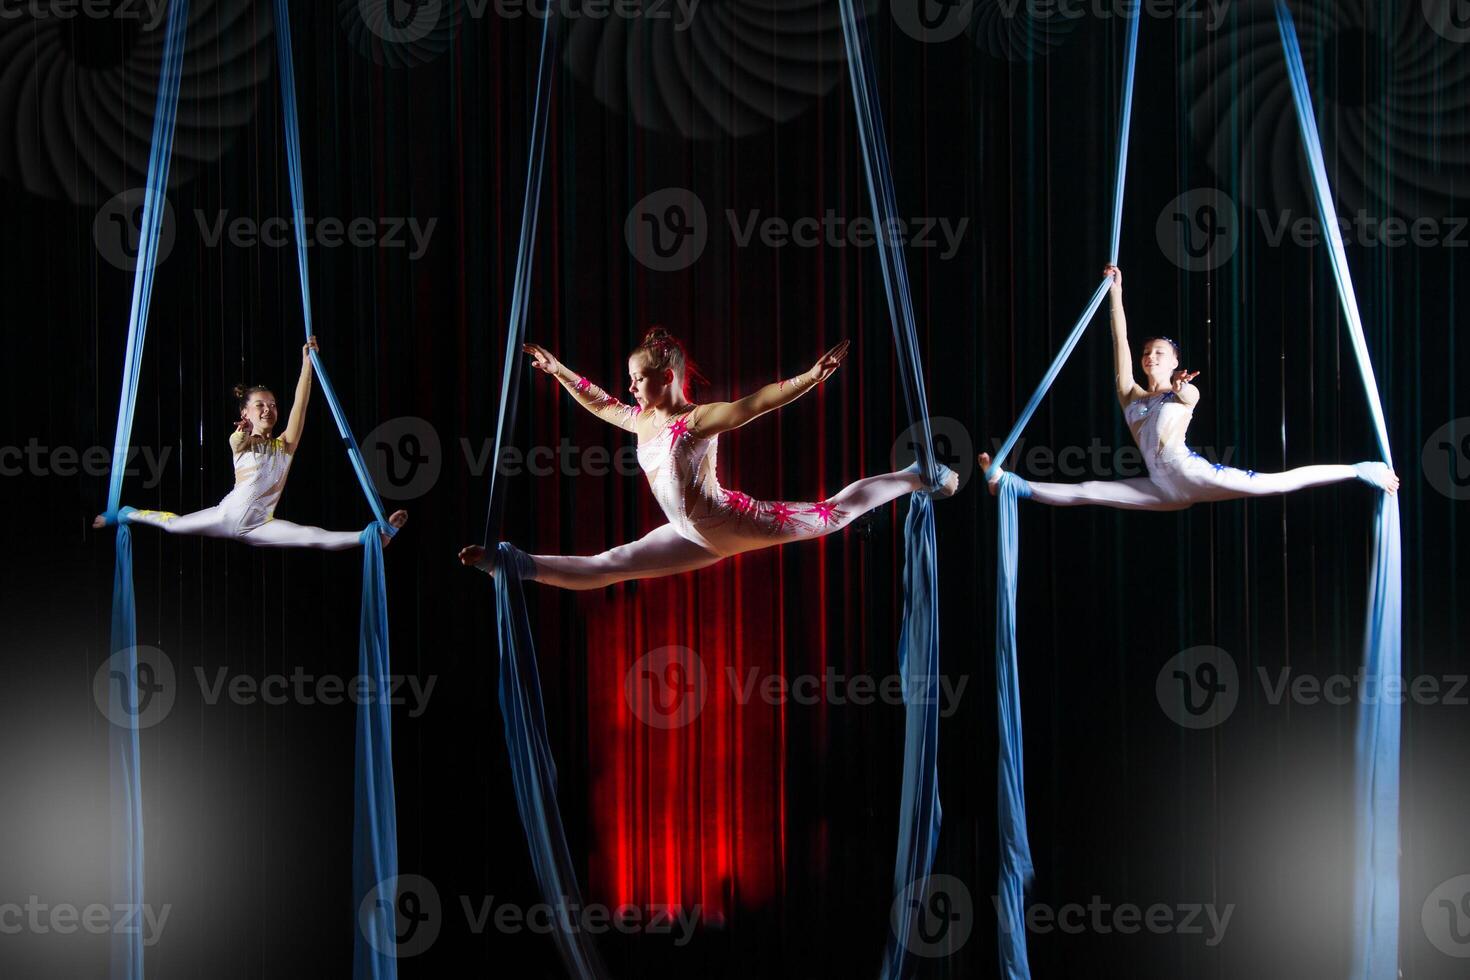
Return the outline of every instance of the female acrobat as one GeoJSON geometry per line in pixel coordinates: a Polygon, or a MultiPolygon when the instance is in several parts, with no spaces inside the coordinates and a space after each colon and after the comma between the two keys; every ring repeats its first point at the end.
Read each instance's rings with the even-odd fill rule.
{"type": "MultiPolygon", "coordinates": [[[[234,461],[235,486],[217,505],[189,514],[121,507],[114,521],[155,526],[173,534],[231,538],[256,546],[344,550],[360,546],[360,531],[330,531],[274,518],[274,511],[283,493],[290,464],[300,446],[312,382],[311,350],[320,350],[314,335],[302,349],[302,365],[294,400],[283,434],[273,434],[278,417],[276,398],[267,387],[238,385],[234,392],[239,401],[240,418],[228,442],[234,461]]],[[[398,509],[387,520],[395,528],[401,528],[407,520],[407,511],[398,509]]],[[[109,524],[108,515],[98,515],[92,525],[99,528],[109,524]]],[[[381,542],[386,547],[392,537],[384,531],[381,542]]]]}
{"type": "MultiPolygon", "coordinates": [[[[522,578],[572,590],[595,589],[626,580],[665,576],[702,568],[741,552],[821,537],[841,529],[858,516],[905,494],[921,490],[936,498],[951,496],[959,485],[955,472],[940,466],[938,484],[926,488],[916,464],[907,470],[859,479],[824,502],[762,501],[720,485],[716,470],[718,436],[789,403],[828,378],[846,356],[848,341],[834,347],[802,375],[769,385],[733,402],[694,403],[689,399],[687,383],[693,369],[679,340],[656,326],[628,358],[629,388],[636,404],[622,402],[561,364],[549,350],[533,344],[524,345],[536,368],[555,378],[588,412],[637,436],[637,459],[668,522],[634,541],[591,556],[515,555],[522,578]]],[[[496,553],[471,544],[460,551],[460,561],[493,574],[496,553]]]]}

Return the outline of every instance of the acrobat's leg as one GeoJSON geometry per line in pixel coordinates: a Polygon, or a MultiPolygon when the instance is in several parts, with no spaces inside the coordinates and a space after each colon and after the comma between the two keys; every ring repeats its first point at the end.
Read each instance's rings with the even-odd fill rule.
{"type": "Polygon", "coordinates": [[[1197,455],[1182,461],[1171,475],[1172,482],[1177,482],[1189,497],[1198,501],[1213,501],[1285,494],[1299,490],[1357,479],[1359,475],[1352,465],[1325,464],[1305,466],[1278,473],[1261,473],[1212,464],[1197,455]]]}
{"type": "Polygon", "coordinates": [[[827,500],[819,502],[793,502],[789,501],[751,502],[750,508],[738,523],[703,529],[713,545],[723,554],[737,554],[772,546],[822,537],[842,529],[865,513],[923,488],[923,478],[912,469],[866,477],[853,482],[827,500]]]}
{"type": "Polygon", "coordinates": [[[1193,501],[1176,499],[1168,494],[1150,478],[1138,478],[1102,481],[1086,481],[1077,484],[1029,482],[1031,500],[1053,506],[1097,505],[1129,510],[1172,511],[1186,509],[1193,501]]]}
{"type": "Polygon", "coordinates": [[[314,526],[299,525],[292,522],[273,518],[261,525],[240,535],[239,540],[246,544],[262,547],[301,548],[335,551],[346,550],[360,546],[360,531],[330,531],[314,526]]]}
{"type": "Polygon", "coordinates": [[[235,533],[235,520],[217,505],[203,510],[182,515],[164,511],[127,508],[120,513],[120,520],[130,524],[144,524],[157,527],[171,534],[224,538],[233,537],[235,533]]]}
{"type": "Polygon", "coordinates": [[[590,556],[530,555],[536,566],[534,581],[570,590],[592,590],[626,580],[667,576],[708,566],[719,561],[720,556],[681,536],[667,523],[633,542],[590,556]]]}

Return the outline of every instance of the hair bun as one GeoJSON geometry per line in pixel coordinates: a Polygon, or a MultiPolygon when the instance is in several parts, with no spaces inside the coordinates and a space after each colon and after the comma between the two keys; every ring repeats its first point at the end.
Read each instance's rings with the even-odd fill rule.
{"type": "Polygon", "coordinates": [[[673,337],[665,327],[656,325],[652,327],[646,332],[642,342],[645,346],[669,344],[675,342],[673,337]]]}
{"type": "Polygon", "coordinates": [[[233,392],[235,398],[244,398],[248,387],[242,383],[234,385],[233,392]]]}

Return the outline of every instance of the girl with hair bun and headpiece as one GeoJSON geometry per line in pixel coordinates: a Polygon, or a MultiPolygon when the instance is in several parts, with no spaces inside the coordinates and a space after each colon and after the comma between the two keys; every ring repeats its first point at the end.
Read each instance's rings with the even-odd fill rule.
{"type": "MultiPolygon", "coordinates": [[[[231,538],[255,546],[344,550],[360,546],[360,531],[330,531],[274,518],[274,512],[285,487],[288,470],[301,442],[312,380],[311,350],[320,350],[314,335],[302,349],[302,365],[294,400],[284,432],[277,436],[274,431],[279,417],[275,396],[268,387],[237,385],[233,391],[239,402],[239,419],[229,440],[235,475],[235,487],[215,506],[189,514],[121,507],[117,515],[117,521],[155,526],[173,534],[231,538]]],[[[398,510],[387,519],[395,529],[404,526],[408,512],[398,510]]],[[[107,515],[97,515],[93,527],[107,526],[107,515]]],[[[381,542],[386,547],[392,537],[384,531],[381,542]]]]}
{"type": "MultiPolygon", "coordinates": [[[[668,521],[635,541],[589,556],[515,554],[522,578],[572,590],[596,589],[626,580],[666,576],[702,568],[742,552],[822,537],[846,526],[862,514],[915,490],[946,498],[957,490],[957,474],[942,466],[935,486],[926,487],[916,464],[907,470],[868,477],[850,484],[829,499],[821,502],[762,501],[720,484],[716,467],[718,437],[793,401],[830,377],[848,353],[847,340],[828,351],[806,373],[772,384],[735,401],[695,403],[689,398],[690,382],[700,376],[681,343],[665,329],[654,326],[628,358],[630,404],[623,402],[563,365],[549,350],[531,343],[523,346],[536,368],[554,378],[588,411],[638,437],[637,458],[668,521]]],[[[460,551],[460,561],[494,575],[496,553],[471,544],[460,551]]]]}
{"type": "MultiPolygon", "coordinates": [[[[1124,509],[1168,511],[1184,510],[1195,503],[1280,494],[1357,478],[1391,494],[1396,493],[1400,480],[1384,462],[1310,465],[1279,473],[1262,473],[1213,464],[1184,444],[1185,434],[1201,394],[1191,382],[1200,373],[1181,369],[1181,347],[1169,337],[1155,336],[1144,341],[1139,364],[1147,380],[1147,388],[1135,382],[1123,306],[1121,269],[1110,264],[1103,271],[1113,279],[1110,291],[1117,395],[1127,424],[1145,460],[1149,476],[1122,480],[1090,481],[1074,484],[1028,482],[1016,478],[1021,495],[1055,507],[1093,504],[1124,509]]],[[[995,494],[1003,473],[997,466],[990,480],[990,493],[995,494]]],[[[990,470],[991,455],[979,455],[981,468],[990,470]]]]}

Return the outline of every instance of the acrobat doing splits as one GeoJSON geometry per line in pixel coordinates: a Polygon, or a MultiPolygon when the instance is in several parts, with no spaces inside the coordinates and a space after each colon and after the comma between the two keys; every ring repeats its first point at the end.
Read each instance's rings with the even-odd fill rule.
{"type": "MultiPolygon", "coordinates": [[[[1103,271],[1114,278],[1110,291],[1117,393],[1124,417],[1145,461],[1148,477],[1072,484],[1028,482],[1013,476],[1022,495],[1051,506],[1100,505],[1124,509],[1168,511],[1182,510],[1196,503],[1281,494],[1358,478],[1389,493],[1396,493],[1400,480],[1383,462],[1305,466],[1279,473],[1260,473],[1211,463],[1186,445],[1184,437],[1201,393],[1191,382],[1200,373],[1180,370],[1181,352],[1177,342],[1165,337],[1149,337],[1144,343],[1139,362],[1148,387],[1140,386],[1134,379],[1123,305],[1121,269],[1110,265],[1103,271]]],[[[996,466],[989,479],[990,493],[995,494],[1004,471],[996,466]]],[[[979,455],[981,469],[990,470],[991,454],[979,455]]]]}
{"type": "MultiPolygon", "coordinates": [[[[274,518],[274,511],[284,490],[289,468],[301,442],[312,381],[311,350],[320,350],[314,335],[302,349],[302,365],[294,400],[283,434],[273,435],[279,412],[274,394],[263,386],[237,386],[234,393],[240,401],[240,418],[228,442],[234,460],[235,486],[218,505],[182,516],[171,512],[121,507],[116,520],[154,526],[173,534],[236,539],[252,546],[345,550],[359,546],[361,531],[330,531],[274,518]]],[[[394,528],[401,528],[407,520],[407,512],[399,509],[387,519],[394,528]]],[[[106,514],[95,517],[93,527],[107,526],[106,514]]],[[[382,543],[386,548],[392,537],[383,532],[382,543]]]]}
{"type": "MultiPolygon", "coordinates": [[[[554,377],[588,412],[637,436],[637,459],[668,522],[634,541],[591,556],[539,555],[517,556],[523,578],[571,590],[591,590],[627,580],[666,576],[702,568],[747,551],[821,537],[843,528],[860,515],[916,490],[941,498],[951,496],[959,486],[955,472],[941,466],[937,486],[926,487],[916,464],[907,470],[868,477],[850,484],[825,502],[762,501],[721,486],[716,471],[718,437],[798,398],[829,377],[845,358],[849,341],[832,348],[806,373],[772,384],[736,401],[695,404],[687,398],[687,381],[693,369],[680,342],[662,328],[652,328],[628,359],[629,388],[636,405],[625,404],[561,364],[549,350],[530,343],[524,346],[536,368],[554,377]]],[[[459,551],[460,562],[494,574],[495,553],[473,544],[459,551]]]]}

